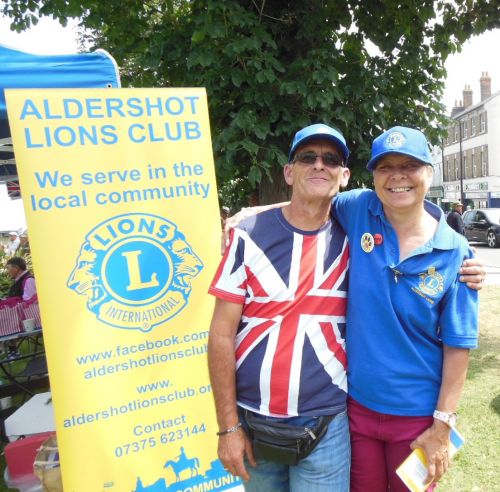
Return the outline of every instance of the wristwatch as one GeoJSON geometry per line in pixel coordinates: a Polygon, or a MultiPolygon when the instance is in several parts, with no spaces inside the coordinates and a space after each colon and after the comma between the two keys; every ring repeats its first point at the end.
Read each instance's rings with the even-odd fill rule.
{"type": "Polygon", "coordinates": [[[456,413],[452,412],[442,412],[438,410],[435,410],[433,414],[434,418],[441,421],[445,423],[450,427],[455,427],[456,423],[458,417],[456,413]]]}

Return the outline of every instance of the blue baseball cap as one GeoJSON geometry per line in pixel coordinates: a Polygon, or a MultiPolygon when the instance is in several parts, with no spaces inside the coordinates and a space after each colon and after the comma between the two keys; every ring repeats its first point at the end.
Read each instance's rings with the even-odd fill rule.
{"type": "Polygon", "coordinates": [[[301,145],[313,139],[324,139],[329,140],[338,145],[342,152],[344,159],[344,165],[347,165],[349,153],[344,136],[339,131],[324,124],[314,124],[301,129],[296,133],[291,146],[289,154],[289,162],[291,162],[296,149],[301,145]]]}
{"type": "Polygon", "coordinates": [[[424,134],[418,130],[406,127],[396,126],[383,133],[373,141],[371,158],[366,167],[369,171],[373,171],[379,159],[387,154],[393,153],[411,156],[425,164],[432,164],[429,144],[424,134]]]}

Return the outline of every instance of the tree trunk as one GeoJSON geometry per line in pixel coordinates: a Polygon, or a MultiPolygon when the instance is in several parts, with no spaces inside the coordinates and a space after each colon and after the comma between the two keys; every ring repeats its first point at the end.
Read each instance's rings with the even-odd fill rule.
{"type": "Polygon", "coordinates": [[[259,186],[259,202],[261,205],[277,203],[290,200],[291,194],[291,187],[286,184],[283,174],[283,167],[275,167],[271,168],[272,181],[268,176],[264,176],[259,186]]]}

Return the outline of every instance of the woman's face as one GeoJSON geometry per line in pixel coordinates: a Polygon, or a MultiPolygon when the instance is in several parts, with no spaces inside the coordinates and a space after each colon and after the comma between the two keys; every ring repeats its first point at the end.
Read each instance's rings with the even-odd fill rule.
{"type": "Polygon", "coordinates": [[[388,209],[400,212],[409,211],[415,208],[421,207],[425,196],[430,186],[432,180],[433,172],[432,166],[423,163],[411,157],[400,154],[388,154],[379,160],[373,172],[374,178],[375,191],[384,205],[384,209],[388,209]]]}

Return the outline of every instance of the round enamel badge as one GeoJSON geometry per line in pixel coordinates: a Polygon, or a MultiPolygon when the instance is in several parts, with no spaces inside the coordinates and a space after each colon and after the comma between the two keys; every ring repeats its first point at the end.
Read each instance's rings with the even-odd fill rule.
{"type": "Polygon", "coordinates": [[[361,240],[361,246],[364,252],[369,253],[374,249],[374,240],[373,236],[369,233],[367,232],[362,235],[361,240]]]}

